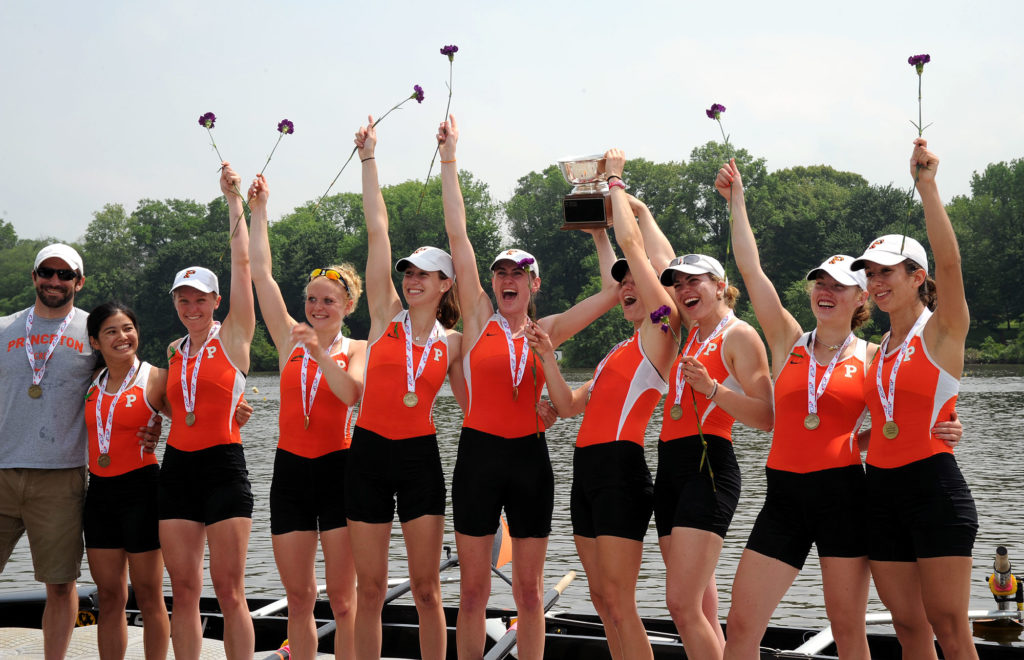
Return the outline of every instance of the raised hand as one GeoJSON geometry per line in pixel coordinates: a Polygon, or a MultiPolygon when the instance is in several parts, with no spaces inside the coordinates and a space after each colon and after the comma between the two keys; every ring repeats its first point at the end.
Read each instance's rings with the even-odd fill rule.
{"type": "Polygon", "coordinates": [[[743,185],[740,173],[735,163],[735,159],[730,159],[730,161],[724,164],[718,173],[715,182],[715,189],[727,200],[732,200],[731,193],[741,193],[743,190],[743,185]]]}
{"type": "Polygon", "coordinates": [[[932,152],[927,149],[927,140],[918,137],[914,142],[915,147],[910,160],[910,167],[911,175],[916,177],[918,183],[934,183],[939,162],[939,158],[932,152]]]}
{"type": "Polygon", "coordinates": [[[614,176],[621,178],[624,169],[626,158],[622,150],[613,148],[607,151],[604,156],[605,162],[605,170],[609,177],[614,176]]]}
{"type": "Polygon", "coordinates": [[[220,178],[219,182],[221,191],[225,196],[229,197],[238,195],[239,185],[241,181],[241,177],[234,171],[228,161],[223,161],[220,173],[220,178]]]}
{"type": "Polygon", "coordinates": [[[363,160],[374,157],[377,136],[372,115],[368,115],[368,122],[366,126],[363,126],[356,132],[354,141],[358,151],[360,159],[363,160]]]}
{"type": "Polygon", "coordinates": [[[454,160],[456,156],[456,145],[459,135],[458,125],[453,115],[449,115],[449,120],[439,125],[438,132],[436,137],[439,145],[439,152],[442,162],[454,160]]]}
{"type": "Polygon", "coordinates": [[[251,208],[258,208],[265,209],[269,198],[269,189],[265,177],[260,173],[253,181],[248,191],[247,195],[251,208]]]}

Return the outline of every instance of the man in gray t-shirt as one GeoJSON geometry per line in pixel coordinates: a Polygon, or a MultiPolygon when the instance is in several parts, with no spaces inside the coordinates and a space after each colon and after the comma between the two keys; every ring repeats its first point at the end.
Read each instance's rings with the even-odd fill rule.
{"type": "Polygon", "coordinates": [[[36,580],[46,583],[47,601],[43,617],[44,649],[46,658],[60,658],[66,653],[78,608],[76,581],[79,576],[83,551],[82,518],[87,462],[87,436],[84,414],[84,396],[96,364],[86,331],[87,312],[74,307],[74,295],[85,283],[81,256],[69,245],[55,244],[44,247],[36,257],[31,277],[37,294],[34,306],[0,319],[0,573],[22,534],[27,532],[36,580]]]}

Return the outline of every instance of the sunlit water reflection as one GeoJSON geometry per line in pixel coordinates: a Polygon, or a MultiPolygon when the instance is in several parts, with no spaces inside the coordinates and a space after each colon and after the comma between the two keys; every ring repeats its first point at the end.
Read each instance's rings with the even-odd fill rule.
{"type": "MultiPolygon", "coordinates": [[[[975,550],[971,603],[973,609],[989,609],[994,605],[983,577],[991,572],[993,550],[998,545],[1006,545],[1019,566],[1024,567],[1024,545],[1021,534],[1020,487],[1015,478],[1021,464],[1022,445],[1018,435],[1024,420],[1024,366],[970,367],[962,382],[958,409],[965,428],[965,437],[957,451],[957,459],[974,494],[981,523],[975,550]]],[[[247,566],[247,589],[252,594],[283,596],[272,554],[269,527],[268,495],[276,441],[279,394],[276,376],[256,376],[249,378],[247,396],[257,411],[242,433],[256,502],[247,566]]],[[[574,568],[581,574],[559,600],[559,610],[591,611],[586,582],[572,542],[569,506],[573,443],[581,418],[559,421],[547,434],[556,480],[555,512],[546,568],[546,584],[553,584],[567,571],[574,568]]],[[[737,426],[734,444],[743,475],[743,493],[717,569],[723,619],[729,608],[731,580],[750,529],[763,501],[765,484],[763,468],[769,447],[770,435],[737,426]]],[[[814,552],[775,613],[773,623],[815,627],[825,622],[819,562],[814,552]]],[[[652,523],[647,542],[636,596],[642,615],[668,616],[664,606],[664,572],[652,523]]],[[[455,460],[461,415],[447,387],[434,408],[441,453],[449,485],[455,460]]],[[[22,539],[0,580],[0,589],[35,588],[26,540],[22,539]]],[[[392,576],[404,576],[404,545],[400,526],[394,525],[390,552],[392,576]]],[[[513,607],[510,589],[495,578],[491,604],[513,607]]],[[[656,460],[657,425],[652,422],[647,431],[648,460],[654,472],[656,460]]],[[[458,583],[443,586],[446,604],[458,604],[458,583]]],[[[590,372],[574,372],[567,376],[575,386],[589,378],[590,372]]],[[[449,503],[445,542],[454,548],[449,503]]],[[[872,588],[869,611],[882,609],[872,588]]],[[[90,584],[87,565],[83,567],[82,583],[90,584]]],[[[207,575],[205,593],[213,595],[207,575]]],[[[660,419],[660,406],[653,419],[660,419]]],[[[322,564],[317,569],[322,580],[322,564]]]]}

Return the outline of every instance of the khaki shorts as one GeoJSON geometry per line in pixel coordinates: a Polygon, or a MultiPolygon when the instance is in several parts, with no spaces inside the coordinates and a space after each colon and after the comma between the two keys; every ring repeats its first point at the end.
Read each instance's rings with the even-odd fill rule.
{"type": "Polygon", "coordinates": [[[36,581],[48,584],[60,584],[74,582],[80,575],[83,552],[82,517],[87,468],[54,469],[0,468],[0,572],[2,572],[22,533],[27,532],[36,581]]]}

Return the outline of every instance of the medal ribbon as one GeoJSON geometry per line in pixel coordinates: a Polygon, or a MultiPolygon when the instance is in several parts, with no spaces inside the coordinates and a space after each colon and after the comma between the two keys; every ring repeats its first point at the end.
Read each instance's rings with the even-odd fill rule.
{"type": "MultiPolygon", "coordinates": [[[[721,320],[708,338],[702,341],[693,357],[698,357],[707,347],[722,331],[733,315],[730,310],[721,320]]],[[[680,359],[675,376],[675,386],[676,388],[674,404],[679,405],[681,401],[684,386],[682,373],[683,363],[680,359]]],[[[699,333],[699,325],[698,329],[693,332],[682,353],[682,357],[689,357],[689,351],[696,339],[699,333]]]]}
{"type": "Polygon", "coordinates": [[[817,362],[814,352],[816,337],[816,327],[812,332],[810,338],[810,357],[808,369],[808,414],[817,414],[817,403],[825,390],[835,367],[854,336],[851,332],[830,362],[816,390],[815,385],[817,362]]]}
{"type": "MultiPolygon", "coordinates": [[[[311,357],[308,351],[303,345],[303,356],[300,373],[300,378],[303,409],[304,418],[308,419],[318,388],[322,375],[322,371],[318,362],[317,367],[309,393],[308,400],[306,395],[307,373],[308,363],[311,357]]],[[[329,347],[327,353],[329,360],[333,352],[334,346],[343,336],[341,331],[339,330],[329,347]]]]}
{"type": "Polygon", "coordinates": [[[190,336],[186,336],[179,349],[183,354],[180,373],[181,387],[186,413],[192,413],[195,407],[197,379],[205,348],[222,325],[218,322],[214,322],[207,338],[202,345],[196,356],[195,365],[192,373],[190,386],[186,379],[188,358],[190,349],[190,336]]]}
{"type": "Polygon", "coordinates": [[[512,378],[514,388],[518,387],[522,380],[527,362],[529,348],[524,338],[523,349],[517,368],[516,363],[515,348],[510,327],[506,319],[500,314],[497,314],[500,326],[505,334],[508,346],[510,362],[510,371],[512,378]]]}
{"type": "Polygon", "coordinates": [[[25,347],[29,363],[33,373],[32,381],[34,385],[39,385],[43,378],[47,363],[56,347],[59,343],[67,327],[75,315],[76,310],[73,306],[61,323],[57,331],[52,337],[41,367],[37,368],[35,355],[32,346],[30,337],[32,328],[34,321],[34,310],[30,308],[25,323],[25,347]]]}
{"type": "Polygon", "coordinates": [[[613,354],[615,354],[620,348],[636,339],[639,333],[635,333],[631,337],[616,344],[606,355],[599,364],[596,369],[587,393],[587,399],[589,402],[589,397],[597,382],[605,365],[613,354]]]}
{"type": "Polygon", "coordinates": [[[876,372],[876,385],[885,416],[886,422],[893,421],[893,416],[896,378],[900,366],[905,357],[906,352],[910,342],[917,333],[920,327],[925,324],[933,312],[925,308],[914,324],[901,345],[900,349],[893,365],[889,381],[888,394],[884,391],[882,380],[882,372],[889,339],[889,334],[885,337],[879,349],[879,356],[876,372]]]}
{"type": "Polygon", "coordinates": [[[104,394],[109,378],[109,369],[105,370],[98,382],[97,395],[95,406],[95,411],[98,445],[101,454],[109,454],[113,418],[115,408],[121,396],[130,385],[140,365],[140,361],[136,357],[130,370],[114,395],[104,424],[102,414],[102,403],[104,394]]]}
{"type": "Polygon", "coordinates": [[[422,352],[420,360],[414,375],[413,370],[412,345],[413,347],[411,320],[407,310],[403,319],[403,325],[405,336],[407,383],[407,391],[415,393],[415,382],[421,375],[425,368],[432,345],[436,342],[443,330],[439,321],[435,320],[434,325],[422,352]]]}

